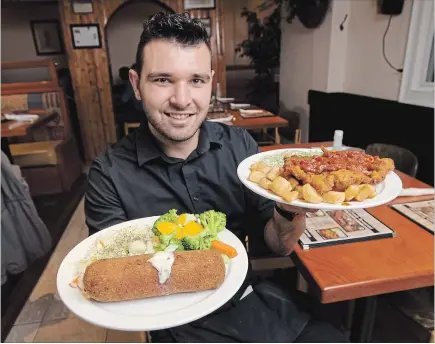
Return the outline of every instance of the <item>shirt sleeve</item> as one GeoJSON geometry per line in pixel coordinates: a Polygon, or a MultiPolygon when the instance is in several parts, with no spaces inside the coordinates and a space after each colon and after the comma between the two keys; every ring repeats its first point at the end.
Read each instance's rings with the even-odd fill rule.
{"type": "MultiPolygon", "coordinates": [[[[273,215],[275,202],[269,199],[263,197],[253,192],[247,188],[244,188],[245,192],[246,207],[247,209],[246,225],[249,243],[250,256],[263,256],[273,253],[266,244],[264,237],[264,230],[267,223],[273,215]]],[[[260,152],[258,145],[249,133],[245,131],[244,136],[246,151],[246,158],[260,152]]]]}
{"type": "Polygon", "coordinates": [[[101,156],[94,161],[89,172],[85,197],[85,209],[86,223],[89,229],[89,235],[93,234],[98,231],[111,226],[128,220],[121,201],[108,171],[108,164],[106,159],[101,156]]]}

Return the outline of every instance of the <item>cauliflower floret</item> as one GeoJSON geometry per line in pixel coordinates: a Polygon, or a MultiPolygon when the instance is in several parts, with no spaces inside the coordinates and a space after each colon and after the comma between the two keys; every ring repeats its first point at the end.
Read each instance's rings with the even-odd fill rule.
{"type": "Polygon", "coordinates": [[[129,256],[144,254],[148,253],[147,250],[147,244],[140,240],[136,240],[136,241],[131,242],[128,247],[129,256]]]}

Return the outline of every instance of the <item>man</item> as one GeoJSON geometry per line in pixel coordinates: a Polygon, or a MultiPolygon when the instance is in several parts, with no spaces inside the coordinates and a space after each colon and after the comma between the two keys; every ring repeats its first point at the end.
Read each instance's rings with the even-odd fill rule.
{"type": "MultiPolygon", "coordinates": [[[[159,13],[145,23],[138,47],[136,61],[136,70],[130,70],[130,80],[137,99],[142,101],[148,120],[138,130],[111,147],[95,160],[89,173],[89,180],[85,207],[87,223],[91,233],[123,221],[162,214],[173,208],[180,212],[197,213],[212,209],[227,213],[227,225],[242,241],[247,234],[251,240],[264,243],[275,252],[282,255],[290,255],[305,227],[304,210],[280,204],[274,209],[275,203],[249,192],[240,182],[236,173],[237,166],[245,158],[258,152],[258,145],[245,130],[216,123],[205,122],[210,102],[212,87],[211,51],[206,31],[201,22],[182,14],[169,14],[159,13]]],[[[255,286],[255,291],[240,300],[246,285],[227,305],[211,315],[192,323],[162,332],[152,333],[153,341],[208,342],[235,341],[328,341],[328,334],[332,342],[344,340],[339,333],[324,325],[312,327],[307,314],[298,311],[289,298],[282,297],[284,293],[273,287],[255,286]]]]}

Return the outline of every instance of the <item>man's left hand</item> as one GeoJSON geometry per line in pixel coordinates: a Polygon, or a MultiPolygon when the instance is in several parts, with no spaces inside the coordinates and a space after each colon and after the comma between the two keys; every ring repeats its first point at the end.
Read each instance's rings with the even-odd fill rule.
{"type": "Polygon", "coordinates": [[[301,207],[292,206],[284,203],[276,202],[277,206],[286,211],[298,214],[304,215],[307,213],[314,213],[318,211],[318,209],[305,208],[301,207]]]}

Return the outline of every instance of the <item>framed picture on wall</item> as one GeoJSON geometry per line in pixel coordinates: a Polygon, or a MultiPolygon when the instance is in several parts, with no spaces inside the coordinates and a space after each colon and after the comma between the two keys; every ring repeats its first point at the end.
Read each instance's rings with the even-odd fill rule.
{"type": "Polygon", "coordinates": [[[204,25],[207,31],[208,36],[211,37],[211,19],[209,18],[199,18],[199,19],[204,25]]]}
{"type": "Polygon", "coordinates": [[[214,9],[216,5],[215,2],[215,0],[184,0],[184,10],[203,9],[214,9]]]}
{"type": "Polygon", "coordinates": [[[101,37],[99,28],[99,24],[71,24],[70,27],[72,38],[72,44],[74,49],[85,49],[100,48],[102,47],[101,42],[101,37]]]}
{"type": "Polygon", "coordinates": [[[73,12],[77,14],[85,14],[92,13],[93,11],[92,0],[72,0],[71,4],[72,6],[73,12]]]}
{"type": "Polygon", "coordinates": [[[37,56],[38,55],[53,55],[62,54],[64,51],[59,22],[56,20],[38,20],[36,21],[31,21],[30,24],[34,43],[37,56]]]}

